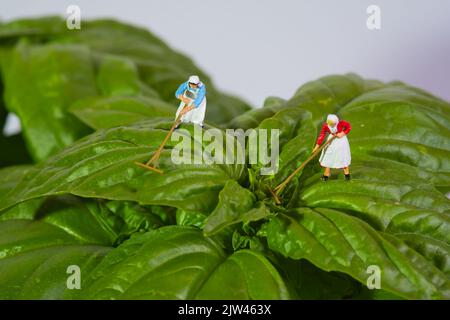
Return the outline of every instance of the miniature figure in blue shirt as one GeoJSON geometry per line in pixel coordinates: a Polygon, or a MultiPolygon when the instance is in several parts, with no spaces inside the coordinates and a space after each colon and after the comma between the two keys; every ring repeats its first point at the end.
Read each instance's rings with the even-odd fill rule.
{"type": "Polygon", "coordinates": [[[206,109],[206,88],[205,84],[201,82],[198,76],[194,75],[189,77],[189,80],[181,84],[174,95],[181,101],[178,109],[176,113],[176,119],[180,113],[180,111],[182,115],[181,120],[182,123],[193,123],[203,127],[203,123],[205,115],[206,109]]]}

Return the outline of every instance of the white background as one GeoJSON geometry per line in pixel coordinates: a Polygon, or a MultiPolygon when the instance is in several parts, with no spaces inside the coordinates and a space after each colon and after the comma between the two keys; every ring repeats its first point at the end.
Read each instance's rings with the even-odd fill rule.
{"type": "Polygon", "coordinates": [[[275,95],[288,99],[300,85],[321,76],[336,73],[355,72],[365,77],[376,78],[386,81],[401,80],[425,89],[450,101],[450,0],[316,0],[304,1],[296,0],[146,0],[109,1],[87,0],[0,0],[0,19],[5,21],[16,18],[53,14],[65,15],[67,6],[71,4],[80,6],[83,18],[112,17],[146,27],[161,37],[173,47],[189,55],[205,71],[210,74],[219,88],[239,95],[255,106],[260,106],[266,96],[275,95]],[[367,15],[366,10],[371,3],[381,7],[381,30],[371,31],[366,28],[367,15]],[[193,43],[186,36],[187,32],[198,35],[198,40],[193,43]]]}

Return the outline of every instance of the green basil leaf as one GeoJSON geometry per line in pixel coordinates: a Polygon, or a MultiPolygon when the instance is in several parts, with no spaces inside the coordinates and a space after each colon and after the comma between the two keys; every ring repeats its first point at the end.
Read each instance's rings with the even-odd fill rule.
{"type": "Polygon", "coordinates": [[[336,75],[326,76],[314,81],[309,82],[300,87],[293,96],[289,100],[285,101],[279,99],[274,103],[270,102],[270,98],[263,108],[251,110],[237,117],[230,122],[230,127],[247,129],[257,127],[264,119],[272,117],[277,112],[286,108],[301,108],[302,110],[311,112],[312,122],[317,125],[325,117],[327,113],[336,113],[341,108],[358,96],[384,86],[381,82],[370,80],[365,80],[354,74],[348,74],[346,75],[336,75]]]}
{"type": "Polygon", "coordinates": [[[96,95],[94,72],[89,50],[82,46],[71,46],[51,45],[31,46],[21,42],[11,53],[8,58],[9,62],[3,70],[5,89],[5,102],[9,110],[16,113],[21,120],[22,130],[30,152],[34,160],[42,160],[55,153],[89,132],[88,128],[67,112],[69,105],[76,99],[96,95]]]}
{"type": "Polygon", "coordinates": [[[16,166],[12,166],[0,169],[0,199],[4,195],[11,190],[16,187],[20,180],[25,176],[27,172],[32,169],[32,165],[20,165],[16,166]]]}
{"type": "MultiPolygon", "coordinates": [[[[171,159],[171,149],[180,142],[170,141],[162,153],[159,163],[164,175],[139,167],[134,162],[146,162],[165,137],[170,126],[170,122],[147,121],[131,126],[114,128],[97,132],[80,140],[56,155],[32,168],[21,181],[5,198],[1,205],[1,210],[23,201],[35,198],[52,195],[70,194],[86,197],[134,201],[144,204],[167,205],[190,211],[209,213],[215,207],[218,193],[229,179],[240,180],[245,177],[244,164],[175,164],[171,159]]],[[[192,132],[180,131],[180,137],[198,145],[193,151],[197,154],[210,145],[204,140],[206,147],[194,138],[193,125],[185,126],[192,132]]],[[[202,153],[210,161],[208,153],[202,153]]]]}
{"type": "Polygon", "coordinates": [[[292,216],[283,215],[272,218],[266,227],[267,240],[270,248],[281,253],[285,256],[294,259],[306,259],[323,270],[347,273],[365,285],[370,274],[367,273],[369,266],[375,265],[381,270],[381,289],[406,298],[415,299],[441,299],[450,297],[450,280],[445,274],[422,256],[399,239],[386,233],[378,232],[363,221],[338,211],[324,208],[299,208],[292,212],[292,216]]]}
{"type": "Polygon", "coordinates": [[[352,147],[352,152],[356,155],[361,153],[405,163],[414,166],[433,172],[449,174],[450,170],[449,152],[450,148],[450,104],[439,99],[419,92],[415,89],[404,85],[392,85],[390,86],[369,92],[357,98],[340,110],[340,115],[354,125],[349,137],[352,147]]]}
{"type": "Polygon", "coordinates": [[[84,277],[105,255],[112,248],[98,245],[83,245],[80,240],[57,227],[40,221],[18,220],[0,221],[0,299],[52,299],[73,298],[77,290],[69,290],[66,284],[69,276],[68,271],[69,266],[76,265],[81,269],[81,289],[84,285],[84,277]]]}
{"type": "Polygon", "coordinates": [[[264,120],[259,124],[257,129],[264,129],[268,130],[267,143],[270,155],[278,150],[273,150],[270,141],[271,130],[275,129],[279,130],[279,161],[274,180],[272,183],[276,185],[280,183],[285,179],[305,160],[309,157],[315,144],[316,136],[316,127],[313,122],[311,113],[298,108],[284,108],[276,113],[271,117],[264,120]]]}
{"type": "Polygon", "coordinates": [[[139,71],[135,63],[130,59],[120,56],[106,54],[100,56],[99,68],[97,76],[98,87],[103,96],[136,96],[143,95],[152,98],[161,100],[158,92],[141,81],[139,74],[139,71]]]}
{"type": "Polygon", "coordinates": [[[218,232],[229,225],[241,222],[245,222],[256,221],[266,217],[270,214],[263,203],[258,203],[256,206],[256,198],[249,190],[242,187],[234,180],[229,180],[219,194],[219,201],[215,209],[208,217],[203,229],[206,235],[211,235],[218,232]]]}
{"type": "Polygon", "coordinates": [[[389,160],[366,158],[363,162],[360,157],[361,161],[356,160],[352,167],[352,180],[348,183],[344,181],[342,176],[330,179],[326,184],[319,180],[320,173],[305,179],[298,197],[298,204],[314,207],[323,207],[352,210],[361,217],[365,217],[378,228],[386,228],[394,217],[402,212],[426,210],[442,216],[450,207],[450,201],[442,193],[435,189],[433,184],[426,178],[433,175],[425,173],[421,176],[416,174],[419,170],[411,170],[410,166],[399,164],[389,160]]]}
{"type": "Polygon", "coordinates": [[[183,209],[177,209],[176,214],[176,224],[180,226],[193,226],[198,228],[203,229],[207,216],[207,215],[198,212],[182,210],[183,209]]]}
{"type": "Polygon", "coordinates": [[[345,75],[332,75],[319,78],[318,80],[309,82],[301,86],[294,95],[286,104],[288,106],[297,106],[310,111],[314,121],[320,122],[327,113],[335,113],[356,97],[364,93],[384,87],[384,84],[378,81],[361,79],[358,75],[350,73],[345,75]]]}
{"type": "Polygon", "coordinates": [[[34,40],[39,41],[43,41],[57,34],[69,31],[65,23],[65,20],[57,16],[49,16],[45,17],[18,19],[2,24],[0,22],[0,43],[6,42],[8,40],[16,40],[22,37],[29,37],[34,40]]]}
{"type": "Polygon", "coordinates": [[[185,227],[167,227],[134,236],[115,249],[103,246],[81,245],[79,240],[58,228],[40,221],[10,220],[0,223],[0,297],[4,299],[70,299],[74,298],[93,299],[205,299],[289,299],[288,289],[277,271],[263,255],[249,250],[241,250],[228,257],[214,241],[203,237],[201,231],[185,227]],[[74,265],[80,268],[81,289],[72,291],[67,285],[69,275],[68,267],[74,265]]]}
{"type": "Polygon", "coordinates": [[[166,224],[156,211],[161,208],[154,206],[150,206],[149,208],[141,206],[133,202],[123,201],[109,201],[104,204],[104,206],[118,217],[121,218],[124,223],[120,231],[119,236],[126,237],[136,232],[141,232],[146,231],[160,227],[166,224]]]}
{"type": "Polygon", "coordinates": [[[276,270],[263,255],[247,250],[239,251],[228,257],[216,243],[202,236],[201,231],[192,228],[171,226],[161,228],[132,238],[107,255],[103,261],[90,273],[82,297],[90,299],[103,299],[107,298],[124,299],[280,299],[289,299],[287,287],[276,270]]]}
{"type": "Polygon", "coordinates": [[[35,220],[40,220],[60,228],[74,237],[85,243],[104,245],[108,246],[114,244],[118,238],[120,230],[124,225],[124,221],[119,217],[110,212],[102,203],[95,201],[90,201],[82,202],[78,197],[64,196],[60,196],[49,200],[44,203],[35,216],[35,220]]]}
{"type": "Polygon", "coordinates": [[[174,117],[176,109],[171,105],[158,99],[141,96],[132,97],[122,96],[116,96],[112,97],[98,97],[79,100],[68,109],[82,121],[93,129],[99,129],[110,128],[123,125],[128,125],[141,120],[157,117],[174,117]]]}

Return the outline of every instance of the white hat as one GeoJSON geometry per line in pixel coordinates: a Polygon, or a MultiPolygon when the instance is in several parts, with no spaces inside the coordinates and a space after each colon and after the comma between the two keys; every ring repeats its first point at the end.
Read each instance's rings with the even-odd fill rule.
{"type": "Polygon", "coordinates": [[[199,77],[195,75],[191,75],[189,78],[189,82],[188,80],[189,83],[198,84],[200,81],[199,77]]]}
{"type": "Polygon", "coordinates": [[[329,114],[327,117],[327,122],[331,122],[335,123],[335,124],[339,122],[339,118],[334,114],[329,114]]]}

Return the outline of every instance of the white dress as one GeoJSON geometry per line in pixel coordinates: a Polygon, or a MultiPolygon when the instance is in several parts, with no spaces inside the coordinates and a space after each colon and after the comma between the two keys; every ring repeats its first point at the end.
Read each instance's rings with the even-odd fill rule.
{"type": "MultiPolygon", "coordinates": [[[[323,149],[320,157],[319,161],[322,167],[331,168],[336,168],[340,169],[346,167],[348,167],[351,163],[351,155],[349,143],[346,134],[341,138],[337,137],[327,146],[323,149]]],[[[330,133],[326,141],[330,140],[334,136],[330,133]]]]}
{"type": "MultiPolygon", "coordinates": [[[[203,126],[203,122],[205,117],[206,107],[206,97],[204,97],[202,101],[198,107],[196,107],[182,116],[181,118],[181,122],[184,123],[192,123],[197,124],[201,126],[203,126]]],[[[185,104],[183,101],[181,101],[175,117],[176,119],[183,108],[184,108],[185,104]]],[[[196,99],[191,95],[187,95],[186,90],[184,94],[183,95],[187,98],[191,100],[191,103],[188,105],[193,105],[193,101],[196,99]]],[[[193,91],[192,89],[191,92],[193,91]]]]}

